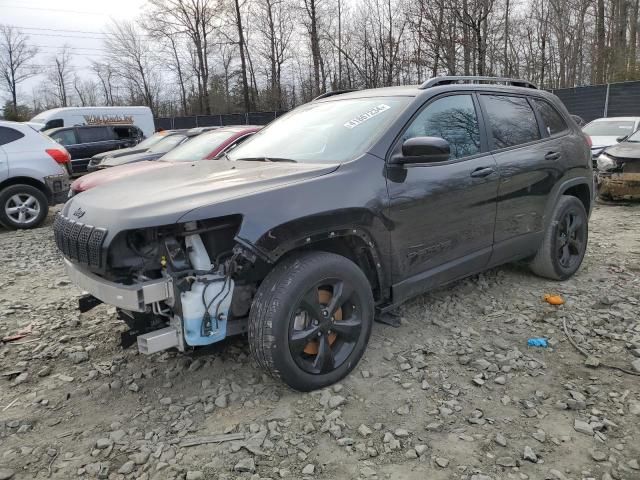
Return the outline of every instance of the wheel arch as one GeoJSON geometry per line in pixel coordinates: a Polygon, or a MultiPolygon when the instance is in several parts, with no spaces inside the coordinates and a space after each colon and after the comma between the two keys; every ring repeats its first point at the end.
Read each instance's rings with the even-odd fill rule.
{"type": "Polygon", "coordinates": [[[51,202],[52,198],[52,194],[44,183],[32,177],[22,176],[18,176],[14,177],[11,177],[1,182],[0,183],[0,191],[8,187],[16,185],[25,184],[33,187],[38,189],[44,193],[49,203],[51,202]]]}
{"type": "Polygon", "coordinates": [[[369,233],[364,229],[357,227],[344,228],[333,228],[308,234],[297,236],[269,251],[236,237],[236,241],[266,262],[271,265],[269,270],[277,263],[283,259],[300,252],[311,251],[323,251],[338,254],[354,262],[364,273],[368,279],[376,302],[387,299],[389,295],[389,283],[386,271],[378,247],[369,233]]]}
{"type": "Polygon", "coordinates": [[[579,199],[582,203],[588,216],[590,215],[593,204],[593,183],[590,184],[587,178],[580,177],[578,178],[571,178],[559,183],[547,203],[545,210],[545,225],[549,222],[556,204],[562,195],[566,195],[573,196],[579,199]]]}

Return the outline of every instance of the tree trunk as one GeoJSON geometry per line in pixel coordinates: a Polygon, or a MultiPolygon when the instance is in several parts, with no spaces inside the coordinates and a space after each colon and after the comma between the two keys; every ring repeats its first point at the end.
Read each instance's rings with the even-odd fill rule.
{"type": "Polygon", "coordinates": [[[504,29],[504,44],[503,48],[504,66],[504,75],[508,77],[511,76],[511,71],[508,52],[509,36],[509,13],[510,1],[506,0],[505,10],[504,29]]]}
{"type": "Polygon", "coordinates": [[[244,35],[242,25],[242,21],[240,9],[239,0],[234,0],[236,13],[236,21],[238,32],[238,39],[241,63],[241,70],[243,85],[243,96],[246,113],[247,112],[251,111],[251,104],[249,94],[249,89],[247,75],[247,70],[245,54],[245,48],[244,35]]]}

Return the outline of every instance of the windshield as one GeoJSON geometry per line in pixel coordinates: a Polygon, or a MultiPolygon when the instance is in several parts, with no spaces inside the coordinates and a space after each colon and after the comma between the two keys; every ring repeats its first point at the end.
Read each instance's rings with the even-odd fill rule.
{"type": "Polygon", "coordinates": [[[153,153],[165,153],[171,150],[176,146],[182,142],[186,137],[185,135],[172,135],[163,138],[150,148],[149,147],[148,152],[153,153]]]}
{"type": "Polygon", "coordinates": [[[404,106],[410,102],[411,97],[377,97],[339,100],[327,102],[310,102],[277,119],[246,142],[228,153],[231,160],[286,160],[300,162],[344,162],[359,156],[397,116],[404,106]]]}
{"type": "Polygon", "coordinates": [[[162,161],[188,161],[201,160],[207,157],[223,143],[237,132],[221,131],[217,130],[202,134],[192,139],[176,148],[162,157],[162,161]]]}
{"type": "Polygon", "coordinates": [[[617,137],[630,134],[634,131],[635,121],[609,121],[603,120],[601,121],[595,121],[584,127],[583,132],[590,136],[612,136],[617,137]]]}
{"type": "Polygon", "coordinates": [[[135,146],[136,149],[147,149],[161,141],[162,139],[167,138],[167,133],[156,133],[151,136],[147,138],[135,146]]]}

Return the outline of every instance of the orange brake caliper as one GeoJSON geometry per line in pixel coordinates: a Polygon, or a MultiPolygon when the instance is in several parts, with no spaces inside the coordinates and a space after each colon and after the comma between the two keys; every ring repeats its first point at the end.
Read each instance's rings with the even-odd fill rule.
{"type": "MultiPolygon", "coordinates": [[[[318,299],[320,304],[325,306],[329,304],[332,298],[332,293],[327,290],[322,290],[318,289],[318,299]]],[[[311,355],[317,355],[319,346],[319,342],[317,339],[313,339],[306,345],[304,349],[304,353],[311,355]]],[[[342,311],[340,307],[335,311],[334,317],[336,321],[342,321],[342,311]]],[[[335,341],[337,337],[335,333],[331,333],[328,337],[329,343],[331,346],[335,341]]]]}

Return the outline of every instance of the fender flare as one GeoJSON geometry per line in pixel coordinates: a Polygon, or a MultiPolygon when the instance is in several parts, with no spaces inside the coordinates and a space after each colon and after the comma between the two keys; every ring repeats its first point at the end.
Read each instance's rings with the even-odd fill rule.
{"type": "Polygon", "coordinates": [[[591,184],[586,177],[576,177],[567,179],[558,184],[549,198],[545,207],[544,216],[545,227],[547,226],[552,212],[560,198],[568,189],[580,185],[584,185],[589,189],[590,205],[589,211],[586,214],[589,215],[593,206],[595,191],[592,181],[591,184]]]}
{"type": "Polygon", "coordinates": [[[372,260],[375,271],[377,282],[382,292],[390,286],[381,256],[377,246],[370,234],[364,229],[357,227],[343,228],[338,228],[315,232],[293,238],[279,245],[274,250],[267,250],[249,241],[238,236],[235,237],[235,241],[253,254],[269,264],[274,264],[286,254],[302,247],[311,246],[325,240],[354,237],[361,240],[372,260]]]}

